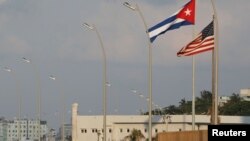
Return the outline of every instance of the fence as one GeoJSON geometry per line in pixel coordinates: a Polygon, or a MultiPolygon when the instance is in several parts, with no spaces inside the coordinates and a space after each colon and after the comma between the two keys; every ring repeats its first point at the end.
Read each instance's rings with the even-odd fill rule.
{"type": "Polygon", "coordinates": [[[197,131],[187,131],[171,132],[165,132],[159,133],[157,137],[157,141],[208,141],[208,134],[207,130],[201,130],[197,131]]]}

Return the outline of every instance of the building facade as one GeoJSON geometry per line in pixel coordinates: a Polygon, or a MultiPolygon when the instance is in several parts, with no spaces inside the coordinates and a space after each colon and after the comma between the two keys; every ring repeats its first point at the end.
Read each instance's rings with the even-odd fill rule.
{"type": "Polygon", "coordinates": [[[63,135],[64,137],[64,141],[71,141],[72,135],[72,125],[70,124],[65,124],[63,125],[64,127],[64,133],[63,130],[62,126],[59,128],[59,131],[57,135],[56,134],[56,139],[57,141],[61,141],[62,140],[61,137],[62,139],[62,134],[65,134],[63,135]]]}
{"type": "Polygon", "coordinates": [[[40,121],[40,124],[39,121],[35,120],[30,120],[26,119],[18,120],[17,119],[11,120],[7,120],[3,118],[0,118],[0,141],[19,141],[17,140],[24,141],[29,140],[33,141],[37,141],[39,140],[39,136],[41,137],[40,139],[41,141],[46,140],[48,133],[47,121],[40,121]],[[40,130],[39,129],[39,125],[40,125],[40,130]],[[39,131],[40,131],[40,133],[39,135],[39,131]]]}
{"type": "Polygon", "coordinates": [[[0,117],[0,141],[7,141],[7,128],[8,126],[7,121],[4,117],[0,117]]]}
{"type": "Polygon", "coordinates": [[[250,88],[246,89],[241,89],[240,92],[240,97],[244,99],[242,100],[249,101],[250,101],[250,88]]]}
{"type": "MultiPolygon", "coordinates": [[[[132,134],[133,129],[139,130],[145,138],[142,140],[146,140],[148,137],[148,115],[107,115],[107,132],[106,136],[107,141],[126,141],[126,137],[132,134]]],[[[72,107],[72,141],[103,141],[103,115],[93,116],[87,116],[77,115],[77,110],[78,106],[75,102],[72,107]]],[[[152,116],[152,137],[156,137],[157,134],[161,132],[176,131],[183,131],[192,130],[192,115],[167,115],[163,116],[152,116]]],[[[250,117],[242,116],[219,116],[220,124],[250,124],[250,117]]],[[[195,130],[206,130],[210,122],[210,115],[195,115],[195,130]]]]}
{"type": "Polygon", "coordinates": [[[230,99],[230,97],[228,96],[219,96],[218,99],[218,105],[221,107],[225,105],[230,99]]]}
{"type": "Polygon", "coordinates": [[[55,129],[50,129],[48,134],[47,137],[48,141],[57,141],[55,140],[56,138],[56,133],[55,129]]]}

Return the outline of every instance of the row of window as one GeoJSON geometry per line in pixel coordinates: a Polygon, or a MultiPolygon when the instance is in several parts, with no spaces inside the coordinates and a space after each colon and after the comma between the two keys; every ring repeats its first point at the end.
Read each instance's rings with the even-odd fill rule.
{"type": "MultiPolygon", "coordinates": [[[[29,128],[39,128],[38,125],[33,125],[35,126],[30,125],[29,128]]],[[[24,125],[22,126],[19,127],[21,128],[26,128],[26,126],[24,125]]],[[[15,128],[18,128],[17,124],[16,126],[15,124],[15,128]]],[[[10,128],[11,128],[10,124],[9,127],[10,128]]]]}
{"type": "MultiPolygon", "coordinates": [[[[30,121],[28,122],[29,124],[36,124],[36,123],[40,123],[38,121],[30,121]]],[[[21,124],[27,124],[27,121],[20,121],[21,124]]],[[[16,123],[16,124],[20,122],[16,121],[14,123],[16,123]]],[[[13,122],[12,123],[13,123],[13,122]]]]}
{"type": "MultiPolygon", "coordinates": [[[[20,133],[23,133],[21,132],[26,133],[26,130],[20,130],[20,133]]],[[[16,132],[17,134],[17,130],[12,130],[13,134],[14,133],[16,132]]],[[[31,130],[29,130],[29,133],[32,133],[32,131],[34,132],[36,131],[31,130]]],[[[11,133],[11,130],[9,130],[9,133],[11,133]]],[[[36,132],[39,133],[39,131],[36,132]]]]}
{"type": "MultiPolygon", "coordinates": [[[[39,135],[33,135],[33,137],[37,137],[35,136],[39,137],[39,135]]],[[[17,137],[17,135],[12,135],[12,137],[17,137]]],[[[26,137],[26,134],[24,134],[23,137],[26,137]]],[[[32,135],[29,135],[29,137],[32,137],[32,135]]],[[[8,136],[11,137],[11,135],[8,136]]]]}
{"type": "MultiPolygon", "coordinates": [[[[90,130],[93,132],[91,133],[97,133],[101,131],[95,128],[94,128],[90,130]]],[[[81,129],[81,133],[87,133],[88,130],[86,129],[81,129]]],[[[132,130],[128,128],[126,129],[125,129],[125,133],[126,132],[128,133],[132,130]]],[[[124,132],[124,128],[123,130],[121,127],[120,129],[120,133],[124,132]]],[[[109,128],[108,131],[110,133],[112,133],[112,129],[109,128]]],[[[158,131],[158,129],[156,128],[154,130],[156,134],[158,131]]],[[[147,129],[144,129],[145,134],[147,131],[147,129]]],[[[102,134],[104,132],[102,128],[102,134]]],[[[141,131],[140,128],[139,131],[141,131]]]]}

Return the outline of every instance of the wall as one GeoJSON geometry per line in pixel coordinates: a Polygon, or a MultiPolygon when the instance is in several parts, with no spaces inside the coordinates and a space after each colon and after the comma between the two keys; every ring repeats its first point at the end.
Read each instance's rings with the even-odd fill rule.
{"type": "Polygon", "coordinates": [[[208,134],[207,130],[202,130],[198,131],[189,131],[173,132],[167,132],[159,133],[157,139],[157,141],[208,141],[207,134],[208,136],[208,134]]]}

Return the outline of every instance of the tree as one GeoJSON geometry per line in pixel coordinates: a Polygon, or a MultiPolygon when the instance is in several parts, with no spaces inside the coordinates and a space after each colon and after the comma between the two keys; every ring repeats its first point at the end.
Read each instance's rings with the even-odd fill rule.
{"type": "Polygon", "coordinates": [[[182,113],[179,108],[174,105],[171,105],[166,108],[164,108],[164,114],[181,114],[182,113]]]}
{"type": "Polygon", "coordinates": [[[228,103],[232,104],[240,102],[242,99],[239,95],[240,94],[237,94],[233,93],[231,97],[230,95],[230,99],[228,103]]]}
{"type": "Polygon", "coordinates": [[[199,114],[208,113],[210,111],[212,102],[212,93],[209,91],[204,90],[200,92],[201,97],[199,98],[198,96],[196,99],[196,103],[195,107],[196,109],[196,113],[199,114]]]}
{"type": "Polygon", "coordinates": [[[235,115],[248,116],[250,115],[250,111],[249,106],[250,108],[250,102],[248,101],[243,101],[241,97],[237,94],[233,93],[231,97],[230,95],[230,100],[219,109],[221,115],[235,115]]]}
{"type": "Polygon", "coordinates": [[[140,130],[134,129],[133,129],[130,135],[129,135],[124,138],[125,140],[134,141],[140,141],[145,138],[143,134],[142,134],[140,130]]]}
{"type": "MultiPolygon", "coordinates": [[[[230,97],[230,100],[225,104],[221,107],[219,107],[219,114],[222,115],[234,115],[249,116],[250,114],[250,101],[245,101],[241,98],[239,94],[237,94],[233,93],[230,97]]],[[[179,103],[179,105],[177,106],[173,105],[169,105],[168,107],[163,108],[162,112],[156,109],[157,110],[152,111],[154,115],[155,114],[160,114],[164,115],[169,114],[175,115],[182,114],[191,114],[192,112],[192,101],[187,101],[184,97],[179,103]]],[[[204,90],[200,92],[200,97],[196,97],[196,105],[195,103],[196,114],[211,114],[212,98],[212,94],[210,91],[204,90]]],[[[145,113],[148,114],[148,112],[145,113]]]]}
{"type": "Polygon", "coordinates": [[[191,107],[192,109],[192,101],[186,101],[185,98],[183,99],[179,102],[179,108],[182,114],[191,114],[191,109],[192,111],[191,107]]]}

